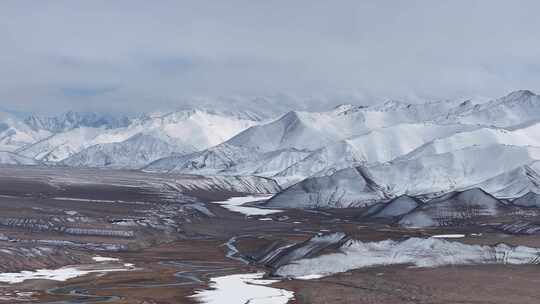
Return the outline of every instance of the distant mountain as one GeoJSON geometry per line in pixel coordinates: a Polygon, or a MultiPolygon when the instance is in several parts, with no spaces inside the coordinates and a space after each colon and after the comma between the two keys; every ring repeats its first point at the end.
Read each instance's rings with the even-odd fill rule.
{"type": "Polygon", "coordinates": [[[147,171],[176,173],[217,174],[240,163],[257,160],[261,157],[261,153],[253,149],[238,147],[224,143],[208,149],[184,155],[178,155],[163,158],[151,163],[142,169],[147,171]]]}
{"type": "Polygon", "coordinates": [[[528,207],[540,207],[540,194],[533,192],[528,192],[528,193],[518,198],[512,202],[513,204],[517,206],[528,207]]]}
{"type": "MultiPolygon", "coordinates": [[[[25,156],[52,163],[60,162],[92,146],[103,145],[85,152],[85,159],[96,159],[104,155],[92,157],[91,152],[102,153],[105,144],[121,143],[138,134],[149,134],[176,148],[176,153],[190,153],[216,145],[228,139],[243,130],[258,123],[257,121],[224,116],[198,110],[183,111],[142,117],[134,120],[126,127],[113,128],[109,126],[87,127],[77,127],[64,132],[58,133],[35,143],[24,147],[17,152],[25,156]]],[[[139,162],[135,161],[130,167],[138,166],[139,162]]],[[[172,153],[161,153],[166,157],[172,153]]],[[[79,161],[69,162],[77,165],[79,161]]],[[[131,147],[142,147],[136,144],[131,147]]],[[[130,147],[129,142],[124,147],[130,147]]],[[[136,154],[136,150],[130,153],[136,154]]]]}
{"type": "Polygon", "coordinates": [[[79,112],[69,111],[58,116],[48,117],[43,116],[31,115],[25,118],[24,122],[34,130],[45,130],[54,133],[62,132],[77,128],[84,127],[101,128],[99,127],[112,128],[119,128],[128,126],[130,122],[130,119],[124,116],[120,117],[88,112],[79,112]]]}
{"type": "Polygon", "coordinates": [[[460,132],[475,129],[476,127],[461,125],[438,125],[430,123],[419,123],[413,124],[405,123],[374,130],[362,135],[339,141],[315,151],[305,158],[282,171],[276,175],[280,177],[292,176],[301,179],[311,176],[331,174],[337,170],[363,164],[383,163],[404,155],[429,142],[460,132]]]}
{"type": "MultiPolygon", "coordinates": [[[[314,153],[307,159],[298,159],[298,163],[292,163],[280,172],[271,172],[281,179],[293,176],[301,179],[325,170],[335,170],[365,162],[376,161],[386,161],[409,152],[408,146],[414,148],[430,140],[466,130],[473,130],[476,126],[455,125],[437,125],[424,122],[437,117],[436,109],[451,108],[459,104],[454,102],[429,103],[424,110],[421,105],[415,105],[394,102],[373,108],[349,105],[341,105],[331,111],[323,112],[308,112],[292,111],[270,122],[250,127],[224,143],[225,146],[212,147],[208,154],[213,155],[219,154],[226,155],[228,166],[221,166],[218,161],[216,167],[211,163],[212,157],[204,157],[204,165],[199,165],[200,171],[169,159],[160,163],[160,170],[177,172],[206,174],[211,173],[218,173],[237,164],[262,158],[252,154],[282,151],[293,149],[314,153]],[[230,150],[245,151],[238,153],[229,153],[230,150]],[[401,147],[396,141],[396,137],[401,140],[401,147]],[[406,135],[412,136],[408,144],[406,135]],[[164,163],[170,164],[168,169],[164,163]],[[248,158],[245,153],[252,155],[248,158]]],[[[258,171],[262,174],[269,176],[269,172],[258,171]]],[[[187,161],[182,157],[178,162],[187,161]]],[[[201,164],[200,159],[193,162],[201,164]]]]}
{"type": "Polygon", "coordinates": [[[519,90],[498,99],[482,104],[462,108],[447,115],[442,121],[451,122],[457,122],[467,124],[474,124],[486,126],[508,127],[525,123],[540,119],[540,96],[528,90],[519,90]]]}
{"type": "Polygon", "coordinates": [[[403,226],[419,228],[423,227],[444,226],[459,226],[468,223],[474,223],[475,220],[483,216],[493,216],[499,214],[504,207],[503,203],[494,197],[479,188],[475,188],[463,191],[451,192],[433,199],[418,207],[411,212],[406,214],[398,223],[403,226]]]}
{"type": "Polygon", "coordinates": [[[27,145],[34,143],[51,135],[51,132],[44,130],[36,130],[27,125],[21,117],[7,112],[0,112],[0,151],[15,151],[27,145]]]}
{"type": "Polygon", "coordinates": [[[516,146],[529,146],[540,147],[540,122],[536,122],[531,124],[510,130],[506,129],[489,127],[484,127],[470,131],[463,130],[462,132],[457,132],[448,136],[435,139],[418,148],[406,156],[409,158],[416,158],[428,155],[440,154],[475,146],[485,146],[498,144],[516,146]]]}
{"type": "Polygon", "coordinates": [[[308,178],[284,190],[276,195],[266,202],[267,206],[278,208],[299,208],[303,209],[324,208],[334,208],[357,207],[372,205],[378,202],[390,199],[392,197],[384,190],[384,185],[380,185],[371,179],[366,171],[360,167],[355,168],[349,168],[338,171],[332,175],[326,176],[308,178]]]}
{"type": "Polygon", "coordinates": [[[112,143],[98,144],[87,148],[61,161],[59,164],[76,167],[101,167],[130,169],[137,169],[149,163],[158,159],[182,152],[181,148],[151,135],[139,133],[124,141],[112,143]]]}
{"type": "Polygon", "coordinates": [[[413,196],[428,195],[433,196],[447,192],[475,187],[484,183],[488,183],[492,194],[505,190],[505,196],[514,197],[521,195],[520,191],[528,186],[530,182],[526,179],[522,179],[520,184],[512,187],[507,183],[512,181],[500,178],[528,165],[540,160],[540,148],[534,147],[522,147],[502,145],[492,145],[484,147],[471,147],[446,153],[361,167],[343,169],[329,176],[317,176],[306,179],[297,184],[286,189],[268,201],[268,206],[283,208],[323,208],[361,206],[372,205],[405,194],[413,196]],[[512,193],[507,190],[519,191],[512,193]]]}
{"type": "Polygon", "coordinates": [[[40,164],[39,162],[33,159],[24,157],[12,152],[0,151],[0,164],[19,165],[36,165],[40,164]]]}
{"type": "Polygon", "coordinates": [[[510,199],[522,196],[529,192],[536,192],[540,193],[540,161],[535,161],[526,165],[520,166],[515,169],[507,171],[475,185],[474,186],[482,189],[499,198],[503,198],[510,199]]]}
{"type": "Polygon", "coordinates": [[[388,218],[393,219],[404,215],[416,209],[424,203],[417,198],[406,195],[402,195],[396,198],[395,198],[388,202],[378,204],[369,209],[367,216],[374,218],[388,218]]]}
{"type": "Polygon", "coordinates": [[[146,171],[176,173],[205,174],[244,175],[272,176],[290,166],[298,162],[308,156],[310,152],[305,150],[300,150],[292,148],[268,152],[265,153],[253,148],[239,147],[225,143],[202,151],[184,155],[171,156],[155,161],[142,169],[146,171]]]}
{"type": "Polygon", "coordinates": [[[293,111],[286,114],[272,122],[252,127],[235,136],[227,142],[228,144],[241,147],[248,147],[263,152],[267,152],[291,148],[311,150],[317,149],[332,143],[355,135],[359,135],[368,131],[364,123],[365,119],[358,109],[349,107],[345,108],[341,107],[329,112],[303,112],[293,111]]]}
{"type": "MultiPolygon", "coordinates": [[[[372,106],[343,104],[328,110],[296,111],[291,108],[293,100],[283,95],[283,102],[276,102],[277,98],[199,100],[191,107],[173,111],[151,113],[132,118],[104,114],[69,112],[56,116],[48,117],[0,112],[0,151],[5,151],[0,163],[42,164],[81,167],[98,167],[132,169],[179,174],[260,176],[265,181],[277,182],[282,190],[267,202],[269,206],[284,208],[322,208],[370,206],[370,215],[389,219],[398,218],[424,207],[421,203],[448,193],[455,193],[477,188],[505,201],[525,197],[517,203],[526,204],[533,200],[526,193],[540,193],[540,96],[524,89],[490,101],[447,100],[413,104],[394,100],[372,106]],[[246,105],[241,110],[229,103],[246,105]]],[[[318,106],[336,103],[322,100],[318,106]]]]}

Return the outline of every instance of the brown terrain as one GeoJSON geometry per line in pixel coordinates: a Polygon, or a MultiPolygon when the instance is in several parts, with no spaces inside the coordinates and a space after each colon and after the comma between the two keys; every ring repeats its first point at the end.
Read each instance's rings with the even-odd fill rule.
{"type": "MultiPolygon", "coordinates": [[[[94,273],[65,281],[34,280],[16,284],[0,283],[0,303],[109,303],[150,304],[195,303],[190,297],[197,290],[207,288],[210,277],[230,274],[265,271],[270,275],[275,264],[261,262],[261,257],[279,245],[302,243],[318,233],[342,232],[354,239],[373,241],[447,233],[481,233],[481,236],[461,239],[464,243],[493,245],[499,243],[540,247],[540,237],[504,234],[486,225],[448,229],[404,229],[382,221],[362,219],[360,209],[341,209],[312,212],[292,210],[265,216],[245,216],[212,203],[233,196],[265,193],[264,189],[252,190],[225,186],[198,176],[159,175],[132,171],[19,167],[0,167],[0,273],[44,268],[53,269],[69,265],[92,269],[97,266],[92,257],[101,256],[121,259],[98,264],[115,269],[126,262],[135,265],[129,271],[94,273]],[[231,252],[231,245],[240,252],[231,252]]],[[[540,273],[537,265],[490,265],[419,268],[400,265],[361,269],[313,280],[283,280],[273,286],[295,291],[295,299],[290,303],[468,303],[472,304],[505,303],[540,303],[540,273]]],[[[315,254],[336,250],[330,246],[315,254]]]]}

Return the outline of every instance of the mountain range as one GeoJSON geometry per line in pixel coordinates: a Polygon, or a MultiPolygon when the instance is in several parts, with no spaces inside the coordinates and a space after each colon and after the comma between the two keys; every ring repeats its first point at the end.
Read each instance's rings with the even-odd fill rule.
{"type": "Polygon", "coordinates": [[[413,206],[417,200],[432,199],[446,193],[479,188],[499,199],[517,198],[529,193],[540,193],[540,96],[523,89],[490,101],[452,100],[411,104],[399,101],[390,101],[375,106],[343,105],[322,112],[268,110],[257,113],[246,110],[196,108],[130,117],[70,112],[53,117],[0,113],[0,163],[9,164],[138,169],[150,172],[184,173],[206,175],[254,175],[274,179],[284,189],[268,202],[269,206],[283,208],[315,208],[367,206],[402,198],[404,206],[413,206]],[[280,113],[276,116],[261,113],[280,113]]]}

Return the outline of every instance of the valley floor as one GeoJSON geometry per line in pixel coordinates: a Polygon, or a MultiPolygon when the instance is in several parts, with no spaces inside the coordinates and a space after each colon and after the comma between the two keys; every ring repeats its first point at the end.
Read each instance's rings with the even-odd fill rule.
{"type": "MultiPolygon", "coordinates": [[[[0,272],[5,273],[33,269],[56,269],[64,266],[113,268],[128,264],[130,270],[104,273],[96,272],[64,281],[34,280],[13,284],[0,281],[0,303],[58,303],[69,304],[96,303],[145,304],[196,303],[195,292],[208,289],[211,278],[233,274],[264,272],[270,275],[286,257],[272,258],[278,247],[296,246],[318,234],[342,233],[352,239],[364,241],[400,240],[412,237],[424,238],[444,234],[465,234],[464,238],[452,240],[469,244],[493,245],[502,243],[540,248],[539,237],[503,234],[482,223],[476,226],[457,229],[407,229],[393,226],[381,221],[361,219],[359,209],[339,209],[319,211],[288,210],[269,214],[247,215],[229,210],[226,205],[212,203],[232,197],[255,194],[230,188],[206,187],[201,183],[192,183],[197,177],[180,177],[146,174],[127,171],[42,169],[19,167],[0,167],[0,272]],[[191,185],[189,189],[180,187],[187,182],[191,185]]],[[[301,304],[346,303],[538,303],[540,278],[537,265],[497,265],[446,266],[434,268],[421,268],[404,265],[364,268],[310,280],[282,279],[269,286],[294,292],[294,299],[289,302],[301,304]]],[[[316,255],[336,252],[337,246],[325,246],[316,255]]],[[[234,304],[227,300],[223,304],[234,304]]]]}

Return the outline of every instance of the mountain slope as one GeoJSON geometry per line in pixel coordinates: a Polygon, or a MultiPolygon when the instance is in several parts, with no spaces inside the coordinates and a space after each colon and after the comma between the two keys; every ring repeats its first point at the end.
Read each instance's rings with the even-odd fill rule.
{"type": "Polygon", "coordinates": [[[289,112],[273,122],[249,128],[226,142],[231,145],[251,148],[263,152],[267,152],[284,149],[291,148],[314,150],[339,140],[363,133],[368,131],[364,124],[364,118],[361,112],[351,109],[338,108],[333,111],[327,112],[289,112]]]}
{"type": "Polygon", "coordinates": [[[15,151],[27,145],[34,143],[51,135],[50,131],[42,130],[37,130],[33,129],[25,123],[23,119],[13,114],[5,112],[0,112],[0,151],[15,151]]]}
{"type": "Polygon", "coordinates": [[[144,167],[144,171],[159,172],[182,173],[215,174],[221,171],[226,170],[240,163],[253,160],[257,160],[261,157],[261,153],[253,149],[229,145],[225,143],[202,151],[189,154],[166,157],[155,161],[144,167]]]}
{"type": "Polygon", "coordinates": [[[378,183],[387,185],[387,190],[395,195],[408,194],[416,195],[450,191],[456,189],[466,188],[472,186],[540,159],[540,148],[532,147],[521,147],[502,145],[492,145],[488,146],[472,147],[450,152],[418,158],[402,160],[369,167],[368,169],[374,180],[378,183]]]}
{"type": "Polygon", "coordinates": [[[311,153],[305,150],[300,150],[293,148],[291,148],[264,153],[262,154],[255,160],[243,162],[239,162],[234,166],[225,170],[220,172],[221,173],[226,174],[257,175],[270,177],[281,171],[302,160],[311,153]]]}
{"type": "Polygon", "coordinates": [[[462,109],[453,113],[442,119],[447,122],[457,122],[467,124],[475,124],[487,126],[507,127],[525,123],[540,118],[540,97],[532,92],[525,90],[519,90],[511,93],[501,98],[479,105],[462,109]]]}
{"type": "Polygon", "coordinates": [[[367,163],[387,162],[410,152],[426,143],[435,139],[444,137],[459,132],[473,129],[477,127],[461,125],[439,125],[428,123],[419,123],[417,124],[400,124],[393,126],[374,130],[366,134],[340,141],[336,143],[317,150],[301,161],[289,167],[285,170],[277,174],[277,176],[293,176],[301,179],[307,177],[315,175],[327,175],[344,168],[367,163]]]}
{"type": "Polygon", "coordinates": [[[362,109],[363,116],[365,117],[365,124],[370,130],[401,124],[428,122],[434,122],[443,117],[448,113],[453,112],[461,112],[474,106],[473,102],[469,100],[464,102],[460,100],[446,100],[414,104],[391,100],[381,105],[368,107],[362,109]]]}
{"type": "Polygon", "coordinates": [[[429,155],[445,153],[474,146],[485,146],[499,144],[517,146],[531,146],[540,147],[540,123],[534,123],[524,127],[511,130],[497,128],[482,128],[470,131],[459,132],[450,136],[434,140],[420,147],[405,157],[410,159],[429,155]]]}
{"type": "Polygon", "coordinates": [[[0,151],[0,164],[19,165],[37,165],[41,164],[37,161],[33,159],[22,156],[19,155],[11,152],[4,151],[0,151]]]}
{"type": "Polygon", "coordinates": [[[513,170],[508,171],[489,179],[475,185],[473,186],[483,189],[489,193],[499,198],[515,198],[524,195],[528,192],[536,192],[540,193],[540,162],[536,161],[535,162],[521,166],[513,170]]]}
{"type": "Polygon", "coordinates": [[[180,151],[180,148],[167,142],[153,136],[146,134],[139,133],[122,142],[112,143],[98,144],[85,149],[63,160],[60,164],[64,165],[78,167],[102,167],[131,169],[137,169],[155,160],[169,156],[180,151]]]}
{"type": "MultiPolygon", "coordinates": [[[[494,145],[483,147],[473,147],[437,155],[432,155],[413,159],[391,162],[364,167],[351,168],[338,171],[330,176],[315,177],[309,178],[284,190],[269,201],[268,205],[283,208],[343,207],[369,205],[405,194],[412,196],[429,195],[435,195],[452,191],[474,187],[482,183],[516,169],[531,164],[540,159],[540,148],[499,145],[494,145]]],[[[508,188],[508,183],[491,183],[491,190],[495,192],[508,188]]],[[[522,184],[523,188],[529,184],[522,184]]]]}
{"type": "Polygon", "coordinates": [[[540,207],[540,195],[534,192],[528,192],[528,193],[518,198],[512,202],[515,205],[525,207],[540,207]]]}
{"type": "Polygon", "coordinates": [[[374,206],[370,208],[368,216],[375,218],[392,218],[399,217],[412,211],[422,205],[422,201],[406,195],[402,195],[386,203],[382,203],[374,206]]]}
{"type": "MultiPolygon", "coordinates": [[[[168,113],[163,115],[147,116],[133,121],[129,126],[121,128],[95,127],[80,127],[64,132],[58,133],[43,140],[18,150],[20,154],[48,162],[59,162],[87,148],[97,145],[116,143],[121,143],[138,134],[148,134],[165,141],[169,144],[178,147],[177,153],[189,153],[207,148],[228,139],[239,132],[257,123],[256,121],[240,119],[236,117],[228,117],[197,110],[168,113]]],[[[86,158],[93,158],[89,154],[86,158]]]]}
{"type": "Polygon", "coordinates": [[[123,141],[136,134],[139,130],[121,129],[107,129],[104,127],[95,128],[87,127],[81,127],[53,135],[45,139],[16,151],[20,154],[30,158],[52,163],[61,161],[82,150],[93,145],[107,143],[123,141]]]}
{"type": "Polygon", "coordinates": [[[477,188],[467,190],[458,192],[452,192],[431,200],[404,216],[399,222],[401,226],[412,227],[451,226],[457,226],[462,225],[467,222],[474,222],[476,218],[484,216],[491,216],[499,214],[504,206],[501,202],[489,194],[477,188]]]}
{"type": "Polygon", "coordinates": [[[388,199],[388,195],[381,186],[372,181],[365,171],[361,167],[341,170],[329,176],[316,177],[306,179],[288,188],[271,198],[266,204],[271,207],[280,208],[303,208],[307,209],[318,208],[338,208],[364,206],[388,199]]]}
{"type": "Polygon", "coordinates": [[[48,117],[33,115],[28,116],[23,121],[34,130],[46,130],[53,133],[58,133],[81,127],[90,127],[97,128],[101,127],[110,128],[119,128],[129,126],[130,120],[126,117],[117,117],[110,115],[94,113],[90,113],[69,111],[58,116],[48,117]]]}

